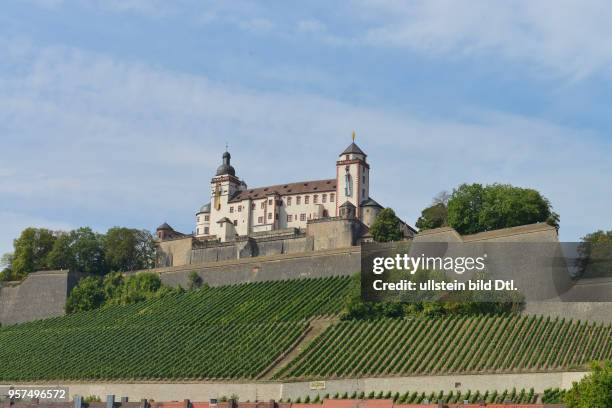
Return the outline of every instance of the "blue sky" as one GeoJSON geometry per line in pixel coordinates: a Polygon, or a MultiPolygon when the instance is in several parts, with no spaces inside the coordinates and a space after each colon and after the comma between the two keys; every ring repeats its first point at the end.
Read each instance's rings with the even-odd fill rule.
{"type": "Polygon", "coordinates": [[[183,232],[192,232],[195,209],[208,200],[209,182],[227,141],[238,173],[251,186],[333,177],[336,155],[346,147],[355,129],[358,143],[368,154],[372,168],[371,195],[412,224],[434,195],[464,182],[500,182],[539,189],[561,215],[560,239],[571,242],[596,229],[612,229],[612,218],[607,214],[612,197],[611,81],[612,57],[612,11],[605,1],[412,1],[282,2],[123,0],[25,0],[4,2],[0,23],[0,253],[10,251],[13,239],[27,226],[67,229],[86,225],[102,232],[115,225],[152,229],[165,220],[183,232]]]}

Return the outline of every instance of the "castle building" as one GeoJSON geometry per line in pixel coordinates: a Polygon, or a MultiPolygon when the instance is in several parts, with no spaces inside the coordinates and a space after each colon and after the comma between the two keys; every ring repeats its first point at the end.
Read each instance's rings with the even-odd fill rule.
{"type": "Polygon", "coordinates": [[[367,161],[367,156],[354,141],[340,154],[336,163],[336,177],[330,179],[305,181],[255,188],[249,188],[244,180],[239,179],[231,162],[230,152],[223,153],[222,161],[210,183],[211,200],[200,208],[196,215],[195,237],[203,239],[217,239],[223,242],[233,239],[237,236],[247,236],[253,233],[291,228],[306,229],[308,221],[343,216],[353,216],[361,221],[366,227],[370,226],[379,212],[383,207],[370,197],[370,166],[367,161]]]}
{"type": "MultiPolygon", "coordinates": [[[[227,151],[222,154],[222,161],[210,183],[210,200],[195,213],[195,230],[191,235],[176,231],[165,222],[157,228],[157,254],[156,265],[162,267],[186,265],[254,257],[313,252],[333,249],[353,247],[373,239],[368,230],[383,207],[370,196],[370,167],[365,153],[353,140],[340,154],[335,164],[336,178],[296,182],[255,188],[249,188],[244,180],[240,179],[231,163],[231,154],[227,151]]],[[[405,223],[399,222],[405,239],[411,239],[417,231],[405,223]]]]}

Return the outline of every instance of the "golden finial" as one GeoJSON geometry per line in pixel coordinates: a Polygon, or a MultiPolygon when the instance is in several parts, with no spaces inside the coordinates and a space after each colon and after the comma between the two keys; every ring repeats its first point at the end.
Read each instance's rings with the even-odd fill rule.
{"type": "Polygon", "coordinates": [[[353,129],[352,136],[352,141],[355,142],[355,140],[356,134],[354,130],[353,129]]]}

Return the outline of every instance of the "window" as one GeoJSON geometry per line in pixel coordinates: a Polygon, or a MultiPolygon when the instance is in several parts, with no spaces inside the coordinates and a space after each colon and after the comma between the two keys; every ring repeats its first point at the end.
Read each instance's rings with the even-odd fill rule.
{"type": "Polygon", "coordinates": [[[297,196],[296,199],[296,205],[300,205],[301,203],[301,196],[297,196]]]}
{"type": "Polygon", "coordinates": [[[200,232],[199,228],[196,228],[196,234],[199,235],[200,233],[200,232]]]}
{"type": "Polygon", "coordinates": [[[253,202],[251,206],[252,210],[255,210],[256,208],[256,204],[254,203],[253,202]]]}
{"type": "Polygon", "coordinates": [[[349,160],[350,158],[349,154],[346,154],[345,159],[345,160],[349,160]]]}
{"type": "Polygon", "coordinates": [[[237,226],[238,222],[239,221],[235,220],[233,222],[234,226],[237,226]]]}
{"type": "Polygon", "coordinates": [[[209,234],[209,227],[204,227],[204,234],[207,235],[209,234]]]}
{"type": "Polygon", "coordinates": [[[272,218],[272,213],[268,213],[268,219],[271,220],[272,218]]]}
{"type": "Polygon", "coordinates": [[[264,218],[263,216],[259,216],[258,219],[258,224],[263,224],[264,222],[264,218]]]}
{"type": "Polygon", "coordinates": [[[352,196],[352,178],[349,172],[347,170],[347,172],[345,175],[345,196],[349,197],[352,196]]]}
{"type": "Polygon", "coordinates": [[[200,220],[200,216],[197,216],[197,221],[199,224],[200,220]]]}
{"type": "Polygon", "coordinates": [[[262,209],[266,208],[265,207],[265,201],[262,201],[260,207],[262,209]]]}
{"type": "Polygon", "coordinates": [[[273,205],[273,199],[269,199],[268,201],[268,205],[273,205]]]}
{"type": "Polygon", "coordinates": [[[209,221],[209,215],[205,215],[204,217],[204,221],[207,222],[209,221]]]}
{"type": "Polygon", "coordinates": [[[362,198],[365,198],[365,189],[362,189],[362,198]]]}
{"type": "Polygon", "coordinates": [[[306,215],[307,214],[304,213],[300,214],[300,221],[306,221],[306,215]]]}
{"type": "Polygon", "coordinates": [[[365,183],[366,179],[364,174],[362,177],[362,182],[365,183]]]}
{"type": "Polygon", "coordinates": [[[293,220],[293,216],[288,214],[287,217],[287,222],[292,222],[293,220]]]}
{"type": "Polygon", "coordinates": [[[233,213],[234,211],[234,207],[232,206],[230,206],[230,211],[228,212],[233,213]]]}
{"type": "Polygon", "coordinates": [[[335,200],[335,193],[330,193],[330,202],[334,202],[335,200]]]}
{"type": "Polygon", "coordinates": [[[288,197],[287,200],[287,206],[291,206],[292,201],[292,197],[288,197]]]}
{"type": "Polygon", "coordinates": [[[304,204],[309,204],[309,196],[305,195],[307,196],[304,196],[304,204]]]}
{"type": "Polygon", "coordinates": [[[242,210],[242,206],[240,205],[238,205],[237,210],[239,212],[243,211],[242,210]]]}
{"type": "Polygon", "coordinates": [[[279,218],[279,214],[277,213],[275,213],[275,220],[278,220],[279,218]]]}
{"type": "Polygon", "coordinates": [[[313,203],[316,204],[318,203],[318,194],[315,194],[313,197],[313,203]]]}
{"type": "Polygon", "coordinates": [[[327,201],[327,194],[322,194],[322,203],[326,203],[327,201]]]}

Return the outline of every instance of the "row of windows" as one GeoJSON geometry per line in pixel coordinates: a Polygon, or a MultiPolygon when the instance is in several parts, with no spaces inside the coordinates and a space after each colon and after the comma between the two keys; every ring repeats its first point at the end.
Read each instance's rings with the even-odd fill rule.
{"type": "MultiPolygon", "coordinates": [[[[294,215],[288,214],[287,217],[287,222],[299,221],[298,220],[298,214],[294,215]]],[[[306,221],[306,213],[303,213],[299,214],[299,220],[302,221],[306,221]]],[[[309,215],[308,217],[309,219],[314,218],[314,216],[309,215]]]]}
{"type": "MultiPolygon", "coordinates": [[[[204,227],[202,230],[204,235],[208,235],[209,233],[209,227],[204,227]]],[[[196,230],[196,235],[200,235],[200,231],[201,231],[199,227],[196,230]]]]}
{"type": "MultiPolygon", "coordinates": [[[[203,215],[203,221],[205,222],[209,222],[209,215],[205,215],[204,217],[203,215]]],[[[199,223],[201,222],[201,218],[199,215],[197,218],[197,222],[199,223]]]]}
{"type": "MultiPolygon", "coordinates": [[[[328,196],[325,192],[324,194],[321,194],[321,202],[326,204],[328,196]]],[[[315,204],[319,203],[319,195],[315,193],[312,197],[313,199],[313,203],[315,204]]],[[[295,198],[295,204],[300,206],[302,197],[297,195],[295,198]]],[[[329,196],[329,202],[335,202],[335,193],[330,193],[329,196]]],[[[287,206],[292,206],[292,196],[286,198],[287,206]]],[[[304,204],[309,204],[310,196],[306,195],[304,197],[304,204]]]]}
{"type": "MultiPolygon", "coordinates": [[[[321,203],[328,203],[328,194],[325,193],[320,195],[316,194],[312,195],[312,200],[314,204],[318,204],[320,199],[321,203]]],[[[302,202],[302,196],[295,196],[295,205],[300,205],[302,202]]],[[[303,196],[304,204],[310,204],[310,196],[308,195],[303,196]]],[[[293,202],[293,197],[289,196],[286,200],[286,205],[291,206],[293,202]]],[[[330,203],[335,201],[335,193],[329,193],[329,201],[330,203]]],[[[236,212],[242,212],[243,208],[242,204],[236,207],[236,212]]],[[[261,210],[266,208],[266,201],[262,201],[260,205],[261,210]]],[[[273,206],[273,199],[269,199],[267,203],[269,206],[273,206]]],[[[252,211],[256,209],[256,203],[252,203],[251,207],[252,211]]],[[[234,213],[235,207],[230,205],[230,213],[234,213]]]]}

